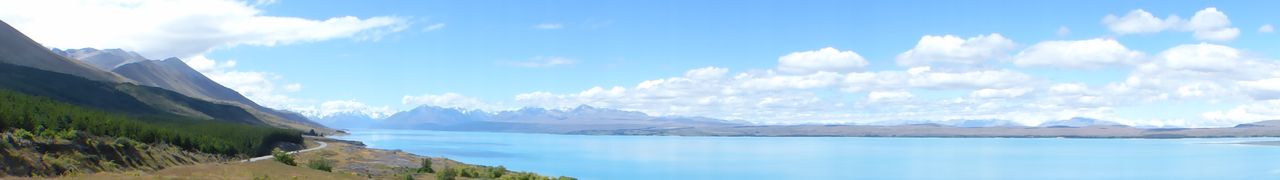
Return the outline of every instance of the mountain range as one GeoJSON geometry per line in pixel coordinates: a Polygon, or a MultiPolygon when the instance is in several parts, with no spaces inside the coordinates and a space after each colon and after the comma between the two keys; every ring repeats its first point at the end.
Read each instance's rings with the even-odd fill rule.
{"type": "Polygon", "coordinates": [[[698,117],[653,116],[640,112],[595,107],[584,105],[567,109],[550,109],[535,107],[528,107],[515,110],[489,112],[481,110],[472,110],[423,105],[410,110],[399,112],[384,118],[375,118],[357,113],[343,113],[315,119],[333,127],[356,128],[418,129],[439,130],[484,131],[524,132],[562,133],[585,130],[655,128],[677,128],[742,125],[747,123],[698,117]]]}
{"type": "Polygon", "coordinates": [[[260,105],[237,92],[210,79],[177,58],[169,58],[161,60],[149,60],[135,53],[118,49],[99,50],[91,48],[83,48],[72,50],[66,50],[52,49],[55,53],[84,62],[102,70],[111,72],[122,76],[139,85],[157,87],[176,92],[192,97],[244,107],[257,117],[279,126],[299,128],[310,126],[322,126],[297,113],[269,108],[260,105]]]}

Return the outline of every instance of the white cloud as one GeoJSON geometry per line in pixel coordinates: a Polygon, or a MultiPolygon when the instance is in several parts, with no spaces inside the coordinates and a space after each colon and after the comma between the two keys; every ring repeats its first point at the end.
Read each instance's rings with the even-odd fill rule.
{"type": "Polygon", "coordinates": [[[120,0],[116,1],[16,1],[0,7],[0,17],[40,43],[50,47],[69,48],[93,47],[101,49],[110,48],[121,48],[136,51],[147,57],[190,57],[202,54],[217,48],[233,47],[239,45],[269,46],[343,38],[376,39],[385,34],[402,30],[407,24],[403,18],[388,16],[364,18],[346,16],[323,19],[310,19],[294,17],[267,16],[255,6],[247,2],[226,0],[177,0],[131,1],[120,0]]]}
{"type": "Polygon", "coordinates": [[[813,51],[795,52],[778,58],[779,65],[778,69],[783,72],[802,74],[806,74],[819,71],[838,72],[848,72],[858,70],[866,66],[868,63],[862,56],[852,51],[841,51],[831,47],[828,47],[813,51]]]}
{"type": "Polygon", "coordinates": [[[1234,70],[1239,63],[1240,58],[1242,58],[1242,52],[1234,48],[1226,46],[1205,43],[1200,44],[1186,45],[1180,45],[1169,49],[1161,53],[1161,58],[1167,67],[1182,70],[1205,71],[1212,71],[1217,72],[1234,70]]]}
{"type": "Polygon", "coordinates": [[[1021,66],[1041,66],[1085,69],[1096,68],[1118,65],[1132,64],[1144,57],[1143,53],[1130,50],[1118,42],[1113,39],[1088,39],[1090,40],[1067,41],[1047,41],[1035,44],[1025,49],[1013,57],[1014,64],[1021,66]]]}
{"type": "Polygon", "coordinates": [[[1162,20],[1141,9],[1134,10],[1122,17],[1118,17],[1114,15],[1108,15],[1103,18],[1103,22],[1111,31],[1121,35],[1128,34],[1137,34],[1156,33],[1168,30],[1191,31],[1195,39],[1209,41],[1226,41],[1234,39],[1239,36],[1240,30],[1232,26],[1228,16],[1224,13],[1213,7],[1209,7],[1196,12],[1190,19],[1185,20],[1175,15],[1171,15],[1162,20]]]}
{"type": "Polygon", "coordinates": [[[1229,18],[1222,12],[1217,10],[1216,8],[1210,7],[1196,12],[1192,18],[1185,24],[1187,29],[1195,30],[1225,28],[1230,27],[1231,24],[1229,18]]]}
{"type": "MultiPolygon", "coordinates": [[[[1253,60],[1233,48],[1209,44],[1193,44],[1172,48],[1147,61],[1139,62],[1128,79],[1123,81],[1097,86],[1068,82],[1048,82],[1016,71],[1003,69],[934,69],[926,65],[899,71],[852,72],[842,73],[819,71],[807,74],[779,73],[771,69],[733,72],[726,68],[710,67],[691,69],[681,76],[643,81],[632,87],[592,87],[578,92],[560,93],[537,91],[515,95],[512,105],[554,108],[568,108],[584,104],[599,107],[638,111],[656,115],[700,116],[727,119],[738,119],[765,124],[829,123],[861,123],[900,120],[1002,119],[1025,124],[1032,124],[1075,117],[1089,117],[1119,122],[1123,124],[1162,127],[1173,126],[1196,127],[1227,126],[1250,121],[1246,116],[1226,112],[1217,114],[1207,113],[1205,117],[1185,119],[1154,119],[1117,116],[1116,107],[1140,106],[1177,101],[1265,99],[1263,95],[1280,92],[1268,78],[1280,79],[1279,66],[1268,65],[1266,61],[1253,60]],[[1240,71],[1207,71],[1193,63],[1176,63],[1188,59],[1203,59],[1212,61],[1217,55],[1219,60],[1240,71]],[[912,92],[917,90],[968,91],[967,95],[948,97],[921,96],[912,92]],[[1240,94],[1246,89],[1258,90],[1261,94],[1240,94]]],[[[503,102],[485,104],[476,100],[459,100],[466,103],[435,103],[453,104],[463,108],[486,107],[493,109],[503,102]]]]}
{"type": "Polygon", "coordinates": [[[1065,36],[1070,34],[1071,32],[1071,31],[1068,27],[1064,26],[1060,26],[1056,32],[1057,35],[1060,36],[1065,36]]]}
{"type": "Polygon", "coordinates": [[[1255,99],[1262,100],[1267,100],[1280,99],[1280,76],[1275,78],[1271,78],[1258,80],[1248,81],[1239,81],[1238,84],[1243,87],[1243,90],[1255,99]]]}
{"type": "Polygon", "coordinates": [[[1061,84],[1055,84],[1049,87],[1050,92],[1056,94],[1064,94],[1075,95],[1082,94],[1088,92],[1088,88],[1087,85],[1078,83],[1065,83],[1061,84]]]}
{"type": "Polygon", "coordinates": [[[908,100],[915,97],[912,93],[905,91],[870,91],[867,96],[867,101],[880,103],[881,102],[895,102],[908,100]]]}
{"type": "Polygon", "coordinates": [[[1166,19],[1161,19],[1142,9],[1137,9],[1131,11],[1122,17],[1113,15],[1108,15],[1103,18],[1102,22],[1106,25],[1109,30],[1118,34],[1132,34],[1155,33],[1179,26],[1181,23],[1181,18],[1175,15],[1169,15],[1166,19]]]}
{"type": "Polygon", "coordinates": [[[1270,33],[1274,32],[1274,28],[1273,25],[1269,24],[1265,24],[1260,27],[1259,27],[1257,31],[1260,33],[1270,33]]]}
{"type": "Polygon", "coordinates": [[[1208,121],[1212,121],[1225,126],[1229,126],[1235,124],[1245,123],[1269,120],[1275,120],[1280,119],[1280,100],[1267,100],[1265,101],[1259,101],[1241,105],[1229,110],[1207,112],[1202,114],[1202,118],[1208,121]]]}
{"type": "Polygon", "coordinates": [[[1240,34],[1239,28],[1221,28],[1223,29],[1200,30],[1194,31],[1193,37],[1197,39],[1203,40],[1218,41],[1226,41],[1234,39],[1240,34]]]}
{"type": "Polygon", "coordinates": [[[1137,66],[1124,81],[1108,84],[1104,90],[1113,102],[1129,104],[1158,103],[1171,100],[1182,101],[1230,102],[1247,102],[1254,99],[1265,100],[1274,95],[1267,83],[1274,78],[1280,78],[1280,64],[1273,60],[1256,58],[1240,50],[1227,46],[1205,43],[1176,46],[1162,52],[1151,61],[1137,66]]]}
{"type": "Polygon", "coordinates": [[[1217,10],[1216,8],[1210,7],[1197,12],[1189,21],[1186,25],[1186,28],[1194,32],[1192,36],[1199,40],[1220,41],[1225,41],[1235,39],[1240,33],[1239,28],[1231,27],[1231,23],[1228,17],[1222,12],[1217,10]]]}
{"type": "Polygon", "coordinates": [[[570,65],[578,62],[570,58],[555,56],[537,56],[528,61],[518,62],[512,62],[507,64],[518,67],[536,68],[555,67],[553,66],[570,65]]]}
{"type": "MultiPolygon", "coordinates": [[[[1008,96],[1019,97],[1017,93],[1028,94],[1033,90],[1021,87],[1039,84],[1027,75],[1007,70],[935,71],[923,66],[906,71],[859,72],[841,73],[822,71],[805,74],[778,73],[771,70],[758,70],[743,72],[730,76],[727,68],[705,67],[687,71],[683,76],[643,81],[631,88],[615,87],[611,88],[595,87],[575,93],[555,93],[539,91],[516,95],[514,100],[517,105],[556,108],[573,107],[582,104],[600,107],[639,111],[656,115],[702,116],[729,119],[742,119],[760,123],[864,122],[876,120],[890,120],[914,117],[921,114],[897,114],[906,112],[946,107],[947,112],[971,111],[952,107],[979,106],[974,102],[953,102],[909,101],[915,95],[907,93],[906,89],[997,89],[1008,96]],[[843,89],[847,93],[867,92],[868,101],[850,101],[846,99],[832,99],[819,96],[817,92],[843,89]],[[895,103],[893,107],[872,105],[878,103],[895,103]]],[[[932,117],[945,118],[958,118],[962,116],[947,116],[944,112],[930,112],[932,117]]],[[[989,117],[995,110],[989,112],[965,112],[965,114],[979,114],[989,117]]]]}
{"type": "Polygon", "coordinates": [[[424,32],[427,32],[439,30],[444,28],[448,25],[444,23],[436,23],[425,27],[423,29],[424,32]]]}
{"type": "Polygon", "coordinates": [[[293,106],[304,101],[298,99],[287,97],[286,93],[298,92],[302,90],[303,86],[297,83],[287,84],[281,84],[282,77],[273,73],[257,71],[240,71],[234,70],[236,63],[233,59],[220,62],[206,58],[202,55],[198,55],[193,57],[183,59],[185,63],[214,81],[226,87],[236,91],[253,101],[263,106],[279,108],[293,106]]]}
{"type": "Polygon", "coordinates": [[[533,28],[538,29],[545,30],[549,30],[562,29],[563,27],[563,25],[558,23],[540,23],[542,24],[537,24],[533,26],[533,28]]]}
{"type": "Polygon", "coordinates": [[[734,80],[738,81],[737,88],[752,90],[761,90],[765,91],[776,90],[803,89],[807,89],[831,87],[839,83],[843,75],[831,72],[819,71],[811,74],[799,75],[779,75],[771,72],[767,72],[762,74],[754,74],[746,73],[736,76],[734,80]]]}
{"type": "Polygon", "coordinates": [[[898,55],[896,59],[899,65],[908,67],[938,65],[976,65],[988,60],[1004,56],[1006,52],[1014,48],[1015,44],[1012,40],[1008,39],[1001,35],[993,33],[988,35],[981,35],[965,39],[953,35],[937,36],[923,36],[914,48],[898,55]]]}
{"type": "Polygon", "coordinates": [[[982,89],[971,92],[969,96],[975,98],[984,98],[982,99],[991,98],[1014,98],[1019,97],[1025,95],[1033,90],[1032,88],[1021,87],[1023,88],[992,89],[982,89]]]}
{"type": "Polygon", "coordinates": [[[275,4],[279,2],[278,0],[254,0],[253,6],[257,7],[258,6],[265,6],[275,4]]]}
{"type": "Polygon", "coordinates": [[[726,75],[729,70],[727,68],[711,67],[706,67],[690,70],[685,73],[685,77],[688,77],[694,79],[718,79],[722,78],[726,75]]]}
{"type": "MultiPolygon", "coordinates": [[[[828,123],[860,123],[901,120],[1003,119],[1032,125],[1047,121],[1081,117],[1097,118],[1129,125],[1151,126],[1218,127],[1280,117],[1280,85],[1280,64],[1274,60],[1258,58],[1245,51],[1222,45],[1206,43],[1179,45],[1152,55],[1132,50],[1113,39],[1104,38],[1039,42],[1006,59],[1017,44],[998,33],[967,38],[950,35],[922,37],[914,48],[898,55],[895,60],[906,69],[869,71],[866,60],[854,51],[829,48],[791,53],[780,57],[777,67],[736,72],[720,67],[695,68],[673,77],[645,80],[628,87],[595,86],[581,91],[564,93],[537,91],[515,95],[513,105],[564,108],[585,104],[599,107],[638,111],[656,115],[702,116],[726,119],[739,119],[764,124],[828,123]],[[1005,60],[1019,66],[1045,66],[1067,68],[1095,68],[1128,65],[1129,75],[1118,81],[1089,84],[1040,78],[1023,73],[1021,68],[1001,69],[1001,64],[981,66],[991,60],[1005,60]],[[1235,109],[1205,112],[1199,117],[1172,118],[1126,117],[1137,114],[1161,112],[1133,112],[1132,108],[1178,102],[1207,103],[1244,103],[1235,109]]],[[[1162,19],[1138,9],[1123,17],[1112,16],[1103,21],[1118,34],[1136,34],[1169,31],[1195,32],[1197,39],[1215,41],[1233,39],[1232,28],[1224,13],[1208,7],[1187,20],[1172,16],[1162,19]]],[[[472,102],[478,106],[494,107],[493,103],[472,102]]]]}
{"type": "Polygon", "coordinates": [[[843,81],[846,91],[858,91],[868,89],[912,89],[917,88],[943,90],[998,88],[1006,88],[1030,85],[1035,83],[1035,78],[1019,72],[1008,70],[982,70],[960,71],[939,71],[926,67],[910,68],[907,72],[895,71],[884,71],[872,73],[848,73],[843,81]]]}

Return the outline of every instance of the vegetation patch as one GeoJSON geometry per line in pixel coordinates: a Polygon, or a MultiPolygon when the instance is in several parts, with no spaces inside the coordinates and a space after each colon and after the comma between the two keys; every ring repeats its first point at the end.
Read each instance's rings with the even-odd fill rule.
{"type": "Polygon", "coordinates": [[[278,162],[288,165],[292,166],[296,166],[296,164],[294,156],[285,151],[282,150],[278,148],[275,148],[272,152],[273,159],[278,162]]]}
{"type": "Polygon", "coordinates": [[[91,134],[126,138],[146,143],[165,143],[188,149],[204,152],[228,155],[260,155],[268,153],[272,144],[279,142],[302,143],[301,131],[253,125],[207,120],[201,120],[173,115],[128,115],[87,108],[61,102],[46,98],[27,95],[7,90],[0,90],[0,108],[0,129],[17,129],[13,132],[18,138],[33,139],[37,136],[50,137],[52,141],[75,139],[82,132],[91,134]]]}
{"type": "Polygon", "coordinates": [[[0,144],[6,144],[0,151],[0,180],[7,176],[40,177],[49,177],[86,174],[101,172],[117,172],[142,170],[146,171],[175,166],[209,162],[228,161],[232,156],[194,152],[167,144],[147,144],[123,138],[90,135],[82,132],[77,132],[74,138],[64,138],[48,133],[44,136],[28,136],[20,129],[12,129],[5,131],[0,131],[0,144]]]}
{"type": "Polygon", "coordinates": [[[321,158],[319,159],[314,159],[309,161],[307,166],[313,169],[329,172],[332,172],[333,164],[334,164],[333,160],[325,159],[326,158],[321,158]]]}

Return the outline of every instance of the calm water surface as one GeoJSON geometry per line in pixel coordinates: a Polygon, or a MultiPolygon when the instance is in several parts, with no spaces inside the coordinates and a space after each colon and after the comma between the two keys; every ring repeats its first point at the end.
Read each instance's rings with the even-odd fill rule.
{"type": "Polygon", "coordinates": [[[472,164],[501,165],[513,170],[537,172],[543,174],[572,176],[587,180],[640,179],[1280,179],[1280,147],[1226,144],[1231,142],[1280,140],[1275,138],[1225,139],[1126,139],[916,138],[806,137],[677,137],[655,136],[597,136],[404,130],[353,130],[350,135],[338,138],[361,141],[373,148],[398,149],[422,155],[444,157],[472,164]]]}

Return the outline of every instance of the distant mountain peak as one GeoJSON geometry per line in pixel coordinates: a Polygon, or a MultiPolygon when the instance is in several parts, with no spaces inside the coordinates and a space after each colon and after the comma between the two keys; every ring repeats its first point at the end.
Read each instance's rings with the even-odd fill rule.
{"type": "Polygon", "coordinates": [[[440,129],[456,128],[469,129],[504,129],[517,127],[530,128],[546,128],[563,130],[593,127],[627,127],[631,128],[704,126],[736,124],[738,122],[708,118],[696,117],[650,116],[642,112],[596,107],[585,105],[581,105],[571,108],[550,109],[541,107],[524,107],[512,110],[495,111],[491,112],[479,109],[448,108],[436,106],[424,105],[411,110],[399,112],[377,122],[379,127],[390,128],[417,128],[440,129]]]}
{"type": "Polygon", "coordinates": [[[1117,122],[1101,120],[1091,118],[1081,117],[1074,117],[1064,120],[1043,122],[1038,127],[1076,127],[1099,126],[1126,126],[1123,124],[1117,123],[1117,122]]]}
{"type": "Polygon", "coordinates": [[[62,50],[55,48],[51,51],[68,58],[78,60],[86,63],[94,67],[104,71],[111,71],[121,66],[128,64],[139,62],[148,61],[148,59],[135,52],[125,50],[117,48],[98,50],[100,49],[88,48],[72,49],[62,50]]]}
{"type": "Polygon", "coordinates": [[[591,110],[598,109],[589,105],[583,104],[574,108],[575,111],[582,110],[591,110]]]}

